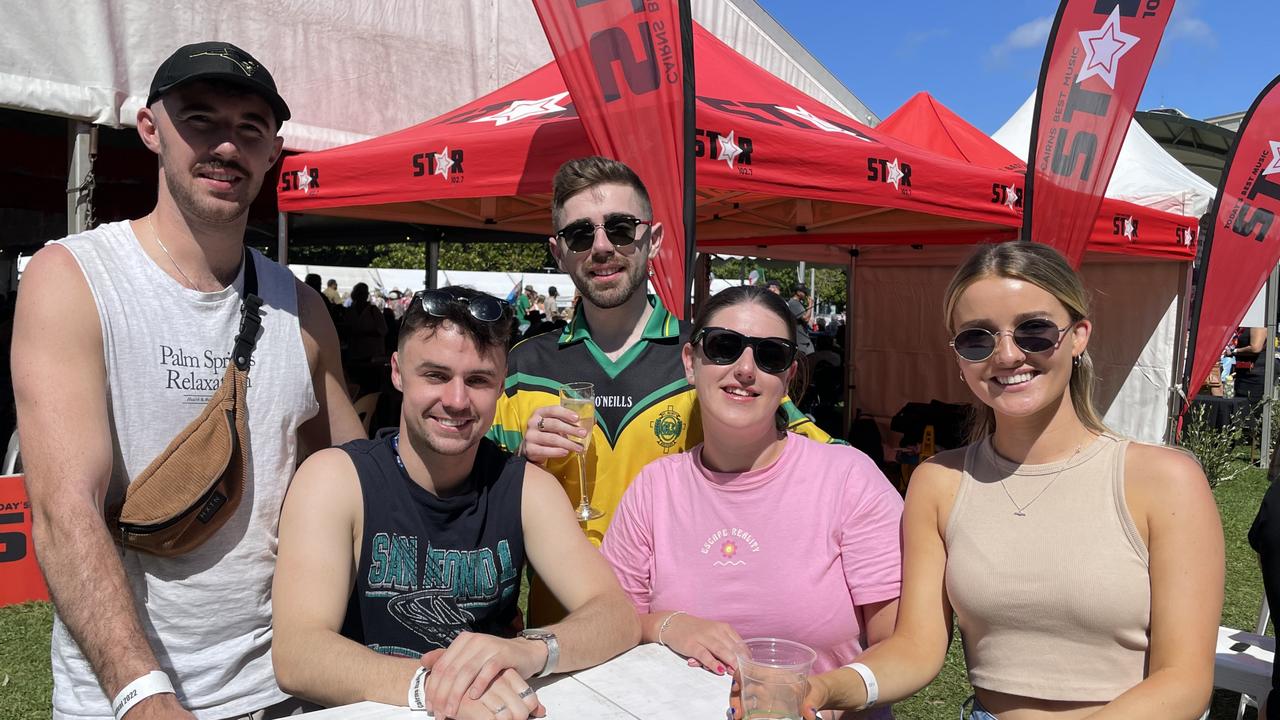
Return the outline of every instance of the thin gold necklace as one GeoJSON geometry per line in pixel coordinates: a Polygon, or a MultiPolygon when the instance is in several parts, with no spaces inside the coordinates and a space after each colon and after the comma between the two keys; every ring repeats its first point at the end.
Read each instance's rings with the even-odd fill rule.
{"type": "Polygon", "coordinates": [[[1026,510],[1040,498],[1056,481],[1079,453],[1083,446],[1077,445],[1075,449],[1071,455],[1048,483],[1028,502],[1024,505],[1019,505],[1013,497],[1006,485],[1003,477],[999,478],[1000,485],[1013,506],[1015,507],[1014,515],[1020,517],[1026,517],[1026,510]]]}
{"type": "Polygon", "coordinates": [[[168,258],[173,266],[187,283],[186,287],[190,289],[199,291],[195,284],[176,262],[161,240],[159,235],[155,228],[150,215],[147,215],[147,221],[155,241],[168,258]]]}

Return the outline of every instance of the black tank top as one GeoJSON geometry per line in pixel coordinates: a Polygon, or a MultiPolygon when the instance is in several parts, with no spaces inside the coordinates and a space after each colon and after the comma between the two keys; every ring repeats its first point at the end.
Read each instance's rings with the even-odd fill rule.
{"type": "Polygon", "coordinates": [[[341,634],[380,653],[416,658],[429,650],[446,647],[460,632],[469,631],[511,637],[516,633],[521,573],[525,562],[521,514],[525,458],[508,455],[489,439],[482,440],[464,493],[440,499],[413,481],[405,471],[398,455],[398,432],[368,440],[355,440],[343,446],[355,465],[363,495],[364,519],[357,572],[341,634]]]}

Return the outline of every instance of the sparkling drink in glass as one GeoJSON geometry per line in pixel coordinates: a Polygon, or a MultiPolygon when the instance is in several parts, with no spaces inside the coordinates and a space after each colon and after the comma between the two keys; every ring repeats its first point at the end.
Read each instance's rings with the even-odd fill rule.
{"type": "Polygon", "coordinates": [[[587,455],[595,422],[594,387],[592,383],[585,382],[563,384],[559,389],[560,405],[578,415],[578,427],[587,431],[586,437],[581,439],[572,438],[582,443],[582,450],[576,453],[578,458],[581,501],[576,511],[579,521],[583,522],[602,517],[604,513],[590,505],[587,490],[587,455]]]}
{"type": "Polygon", "coordinates": [[[801,643],[775,638],[752,638],[744,641],[737,654],[738,666],[742,681],[741,694],[746,720],[800,720],[802,703],[807,690],[807,679],[816,656],[814,651],[801,643]]]}

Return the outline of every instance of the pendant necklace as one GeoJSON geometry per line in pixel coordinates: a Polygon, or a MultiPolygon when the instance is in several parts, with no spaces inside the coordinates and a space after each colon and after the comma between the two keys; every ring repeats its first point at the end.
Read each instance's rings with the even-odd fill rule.
{"type": "Polygon", "coordinates": [[[168,258],[173,266],[179,273],[186,282],[189,289],[198,290],[196,286],[176,262],[161,240],[155,228],[150,215],[147,218],[148,225],[157,244],[168,258]]]}
{"type": "Polygon", "coordinates": [[[1013,497],[1006,485],[1003,477],[999,478],[1000,485],[1011,503],[1015,508],[1014,515],[1020,517],[1026,517],[1026,510],[1040,498],[1056,481],[1071,463],[1082,448],[1079,444],[1068,459],[1052,478],[1030,501],[1025,504],[1020,506],[1013,497]]]}

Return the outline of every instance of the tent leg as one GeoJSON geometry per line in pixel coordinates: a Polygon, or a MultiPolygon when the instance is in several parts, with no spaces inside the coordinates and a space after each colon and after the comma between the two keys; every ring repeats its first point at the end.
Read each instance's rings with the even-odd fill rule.
{"type": "Polygon", "coordinates": [[[855,360],[854,347],[854,324],[855,272],[858,249],[851,249],[847,273],[846,296],[846,316],[844,346],[845,388],[845,397],[843,427],[847,439],[856,410],[856,395],[854,365],[855,360]]]}
{"type": "Polygon", "coordinates": [[[427,241],[426,246],[426,289],[438,289],[438,274],[440,242],[439,239],[432,239],[427,241]]]}
{"type": "Polygon", "coordinates": [[[73,235],[86,231],[94,224],[93,215],[93,163],[97,153],[98,127],[89,123],[76,121],[69,123],[68,128],[70,151],[70,160],[67,182],[67,233],[73,235]]]}
{"type": "Polygon", "coordinates": [[[1275,346],[1277,303],[1277,295],[1280,290],[1280,266],[1273,269],[1267,283],[1265,326],[1267,330],[1267,338],[1265,348],[1261,357],[1264,363],[1264,390],[1262,408],[1259,466],[1264,469],[1269,468],[1271,431],[1273,420],[1272,415],[1275,381],[1275,346]]]}
{"type": "Polygon", "coordinates": [[[289,229],[289,215],[285,212],[279,212],[277,222],[277,262],[282,265],[287,267],[288,263],[289,229]]]}

